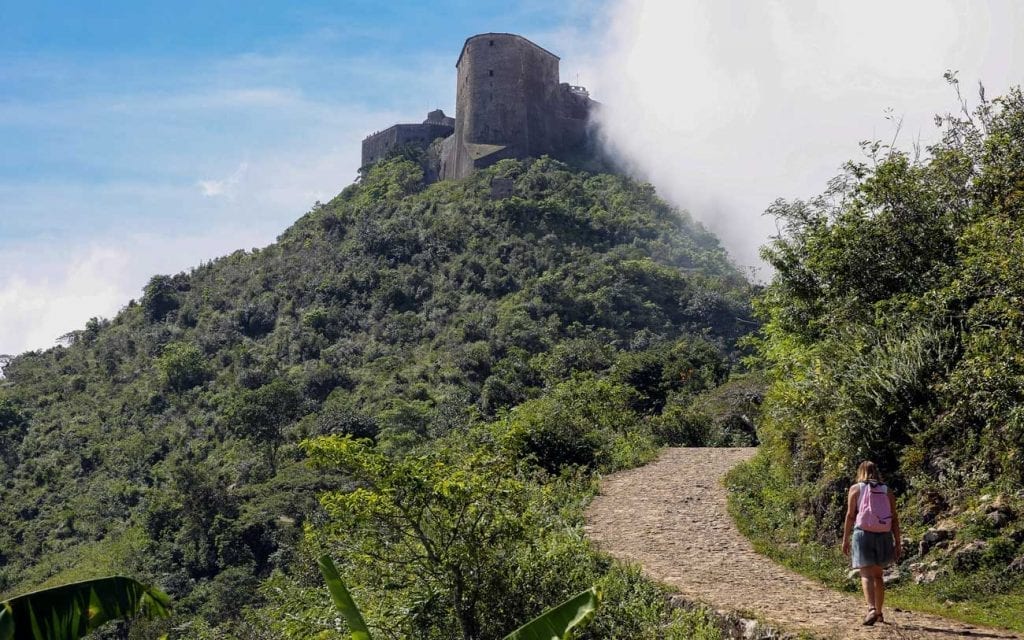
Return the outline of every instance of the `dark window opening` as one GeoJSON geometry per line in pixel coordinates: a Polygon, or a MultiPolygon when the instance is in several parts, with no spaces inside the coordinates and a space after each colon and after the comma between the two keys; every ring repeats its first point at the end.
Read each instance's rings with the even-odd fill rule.
{"type": "Polygon", "coordinates": [[[493,78],[494,72],[493,70],[489,70],[489,76],[492,76],[493,78]]]}
{"type": "Polygon", "coordinates": [[[489,46],[494,46],[494,40],[490,40],[489,42],[489,46]]]}

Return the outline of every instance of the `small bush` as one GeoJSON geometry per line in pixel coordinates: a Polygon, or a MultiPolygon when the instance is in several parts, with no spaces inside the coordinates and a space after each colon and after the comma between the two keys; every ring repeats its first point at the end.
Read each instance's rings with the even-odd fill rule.
{"type": "Polygon", "coordinates": [[[157,361],[157,366],[166,387],[177,392],[185,391],[201,384],[209,378],[210,370],[207,360],[198,347],[192,344],[178,343],[172,343],[165,347],[161,356],[157,361]]]}

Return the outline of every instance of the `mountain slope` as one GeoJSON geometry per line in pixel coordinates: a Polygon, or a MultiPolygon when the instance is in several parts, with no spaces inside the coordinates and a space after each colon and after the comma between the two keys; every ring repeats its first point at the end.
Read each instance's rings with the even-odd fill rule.
{"type": "Polygon", "coordinates": [[[325,206],[318,204],[267,248],[233,254],[178,275],[153,277],[140,301],[132,301],[112,320],[91,320],[69,346],[20,355],[8,365],[0,392],[0,592],[112,570],[136,572],[157,581],[183,603],[183,616],[197,613],[214,622],[231,617],[264,576],[295,561],[303,523],[318,512],[317,493],[346,483],[342,475],[310,471],[297,442],[328,433],[374,438],[378,449],[396,456],[500,415],[583,374],[603,378],[629,389],[630,410],[642,419],[645,433],[697,439],[677,423],[686,399],[725,380],[736,354],[735,340],[749,329],[749,285],[728,261],[716,238],[657,198],[650,187],[617,176],[585,174],[549,160],[503,162],[463,182],[442,182],[424,189],[417,165],[400,159],[380,164],[325,206]],[[495,179],[511,185],[511,197],[491,196],[495,179]]]}

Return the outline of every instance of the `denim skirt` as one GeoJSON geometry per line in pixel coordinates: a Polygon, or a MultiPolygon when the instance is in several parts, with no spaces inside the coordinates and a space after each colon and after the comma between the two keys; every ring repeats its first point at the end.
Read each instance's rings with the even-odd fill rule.
{"type": "Polygon", "coordinates": [[[853,568],[861,568],[875,565],[885,567],[889,566],[894,561],[894,541],[892,532],[870,532],[855,528],[852,533],[851,544],[851,563],[853,568]]]}

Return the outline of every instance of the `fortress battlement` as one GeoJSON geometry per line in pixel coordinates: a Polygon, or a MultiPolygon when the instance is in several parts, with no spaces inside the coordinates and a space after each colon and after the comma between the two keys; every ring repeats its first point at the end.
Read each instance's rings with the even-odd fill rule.
{"type": "Polygon", "coordinates": [[[438,144],[437,153],[427,154],[434,164],[427,173],[430,178],[459,179],[505,158],[538,157],[545,154],[558,157],[582,147],[588,142],[590,116],[595,105],[585,88],[560,82],[558,56],[516,33],[485,33],[467,37],[456,63],[456,118],[447,117],[441,110],[432,111],[422,124],[397,124],[368,136],[362,143],[362,163],[364,167],[382,159],[399,148],[413,146],[426,150],[438,144]]]}

